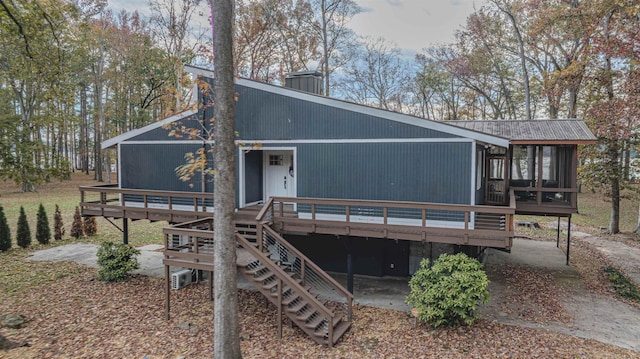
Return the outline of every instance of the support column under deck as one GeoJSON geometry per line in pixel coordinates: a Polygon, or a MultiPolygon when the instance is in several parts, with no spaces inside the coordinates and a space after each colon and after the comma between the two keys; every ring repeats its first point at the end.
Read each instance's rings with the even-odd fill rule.
{"type": "Polygon", "coordinates": [[[123,223],[122,231],[123,237],[123,244],[128,244],[128,221],[127,217],[122,219],[123,223]]]}
{"type": "Polygon", "coordinates": [[[569,215],[568,218],[567,238],[567,244],[566,261],[566,265],[569,265],[570,258],[570,254],[571,234],[571,215],[569,215]]]}

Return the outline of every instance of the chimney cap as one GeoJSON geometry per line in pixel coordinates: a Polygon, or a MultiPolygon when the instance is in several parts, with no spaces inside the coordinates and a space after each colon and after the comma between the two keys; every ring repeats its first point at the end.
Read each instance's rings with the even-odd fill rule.
{"type": "Polygon", "coordinates": [[[302,77],[307,76],[322,77],[322,73],[319,71],[312,70],[308,71],[302,71],[292,72],[286,73],[286,78],[302,77]]]}

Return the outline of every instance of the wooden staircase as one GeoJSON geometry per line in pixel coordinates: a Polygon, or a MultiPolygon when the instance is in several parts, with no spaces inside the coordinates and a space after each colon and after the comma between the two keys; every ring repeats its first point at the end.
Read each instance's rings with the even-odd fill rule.
{"type": "MultiPolygon", "coordinates": [[[[282,319],[286,316],[292,323],[303,331],[318,344],[333,347],[342,336],[351,327],[351,303],[352,297],[348,297],[348,303],[341,303],[323,299],[310,281],[304,280],[294,268],[294,264],[285,262],[268,251],[264,252],[241,236],[237,234],[236,239],[239,246],[237,263],[239,272],[253,284],[277,309],[278,338],[282,338],[282,319]]],[[[278,244],[283,245],[286,241],[278,235],[278,244]]]]}
{"type": "MultiPolygon", "coordinates": [[[[285,318],[303,331],[318,344],[333,347],[351,326],[351,312],[353,297],[348,291],[272,229],[268,223],[245,220],[237,216],[234,220],[236,227],[237,266],[240,273],[277,308],[277,318],[278,337],[282,338],[282,323],[285,318]]],[[[164,228],[165,244],[164,258],[166,283],[166,315],[169,319],[170,277],[169,266],[213,271],[213,218],[206,218],[164,228]]]]}

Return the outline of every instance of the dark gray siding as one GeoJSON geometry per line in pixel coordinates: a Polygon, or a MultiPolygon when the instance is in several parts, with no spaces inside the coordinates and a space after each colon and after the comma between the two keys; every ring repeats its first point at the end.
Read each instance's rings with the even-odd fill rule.
{"type": "MultiPolygon", "coordinates": [[[[181,137],[169,136],[171,130],[160,127],[131,138],[126,141],[162,141],[185,140],[190,140],[189,136],[183,135],[181,137]]],[[[184,126],[187,128],[196,128],[200,130],[202,122],[197,115],[193,115],[179,121],[173,123],[178,126],[184,126]]]]}
{"type": "Polygon", "coordinates": [[[324,139],[358,139],[381,138],[451,138],[457,136],[424,128],[400,123],[385,119],[289,97],[263,91],[240,86],[236,86],[238,94],[238,100],[236,104],[236,127],[241,139],[254,140],[324,139]]]}
{"type": "MultiPolygon", "coordinates": [[[[181,181],[175,172],[176,168],[185,163],[185,153],[197,151],[200,146],[187,144],[138,144],[128,145],[123,143],[120,147],[121,153],[121,188],[177,191],[186,191],[201,192],[201,186],[200,175],[188,182],[181,181]]],[[[207,181],[207,192],[213,192],[213,187],[211,181],[207,181]]]]}
{"type": "MultiPolygon", "coordinates": [[[[325,139],[363,139],[386,138],[455,138],[459,137],[447,133],[401,123],[395,121],[311,102],[237,85],[238,99],[236,106],[236,128],[240,139],[255,140],[325,139]]],[[[129,141],[164,141],[189,139],[184,136],[180,138],[169,136],[169,129],[157,128],[129,139],[129,141]]],[[[199,113],[178,122],[186,127],[201,128],[203,124],[210,126],[209,120],[203,121],[203,110],[205,119],[213,119],[213,106],[204,106],[206,110],[201,109],[199,113]]]]}
{"type": "Polygon", "coordinates": [[[297,154],[298,174],[297,197],[361,199],[470,204],[471,168],[470,164],[471,142],[461,143],[365,143],[343,144],[299,144],[297,154]]]}

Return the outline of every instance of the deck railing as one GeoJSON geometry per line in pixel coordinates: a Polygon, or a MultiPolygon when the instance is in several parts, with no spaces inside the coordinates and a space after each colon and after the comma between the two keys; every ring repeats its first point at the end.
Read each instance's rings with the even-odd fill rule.
{"type": "Polygon", "coordinates": [[[336,307],[336,309],[350,319],[352,314],[352,307],[353,295],[317,265],[295,247],[281,237],[278,233],[268,226],[263,224],[257,228],[262,231],[261,237],[262,242],[258,249],[261,247],[263,252],[267,252],[271,259],[285,267],[303,281],[302,285],[309,285],[321,301],[331,301],[336,307]]]}
{"type": "Polygon", "coordinates": [[[104,217],[161,220],[172,222],[184,221],[188,219],[202,218],[210,216],[213,210],[213,193],[129,189],[119,188],[117,184],[94,186],[79,186],[81,201],[80,205],[82,216],[100,216],[104,217]]]}
{"type": "Polygon", "coordinates": [[[515,213],[515,202],[511,201],[509,206],[462,205],[430,203],[336,199],[273,197],[265,206],[261,212],[262,216],[270,216],[275,230],[281,232],[314,233],[397,239],[510,248],[513,236],[513,217],[515,213]]]}

